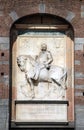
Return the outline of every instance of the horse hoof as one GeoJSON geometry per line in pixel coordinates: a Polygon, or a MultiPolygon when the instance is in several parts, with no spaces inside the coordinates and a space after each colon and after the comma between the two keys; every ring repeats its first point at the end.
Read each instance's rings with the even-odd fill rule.
{"type": "Polygon", "coordinates": [[[35,94],[33,94],[32,97],[33,100],[35,98],[35,94]]]}

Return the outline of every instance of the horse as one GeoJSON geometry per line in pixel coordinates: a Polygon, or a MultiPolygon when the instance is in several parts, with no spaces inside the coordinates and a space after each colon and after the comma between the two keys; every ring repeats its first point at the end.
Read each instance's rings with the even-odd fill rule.
{"type": "Polygon", "coordinates": [[[27,81],[30,85],[32,94],[32,98],[36,97],[35,96],[34,87],[34,83],[44,82],[53,83],[53,82],[60,87],[64,89],[68,88],[67,87],[66,85],[67,77],[67,73],[66,69],[65,69],[62,67],[57,66],[55,65],[51,65],[50,69],[46,69],[46,67],[43,67],[43,68],[39,70],[39,74],[38,79],[36,79],[34,78],[35,74],[35,68],[34,68],[36,63],[35,59],[29,55],[19,55],[17,58],[17,64],[21,71],[25,73],[25,76],[27,81]]]}

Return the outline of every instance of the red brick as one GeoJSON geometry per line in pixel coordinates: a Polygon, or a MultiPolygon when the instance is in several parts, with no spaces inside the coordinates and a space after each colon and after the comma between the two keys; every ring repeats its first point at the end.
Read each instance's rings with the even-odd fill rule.
{"type": "Polygon", "coordinates": [[[0,83],[0,99],[7,99],[9,96],[9,87],[4,84],[5,83],[0,83]]]}
{"type": "Polygon", "coordinates": [[[81,79],[75,79],[75,85],[84,85],[84,78],[79,78],[81,79]]]}
{"type": "Polygon", "coordinates": [[[80,105],[84,105],[84,97],[82,96],[75,96],[75,105],[79,104],[80,105]]]}
{"type": "Polygon", "coordinates": [[[5,75],[9,75],[9,65],[2,64],[4,65],[0,65],[0,77],[5,75]],[[3,73],[5,74],[2,74],[3,73]]]}
{"type": "Polygon", "coordinates": [[[82,61],[80,65],[75,65],[75,72],[80,72],[84,73],[84,63],[82,61]]]}
{"type": "Polygon", "coordinates": [[[84,57],[83,56],[84,52],[80,50],[76,50],[78,51],[75,51],[75,60],[80,60],[80,61],[84,60],[84,57]]]}
{"type": "Polygon", "coordinates": [[[82,88],[78,89],[75,89],[75,92],[84,92],[84,89],[80,89],[82,88]]]}
{"type": "Polygon", "coordinates": [[[9,61],[9,50],[0,50],[0,61],[9,61]]]}

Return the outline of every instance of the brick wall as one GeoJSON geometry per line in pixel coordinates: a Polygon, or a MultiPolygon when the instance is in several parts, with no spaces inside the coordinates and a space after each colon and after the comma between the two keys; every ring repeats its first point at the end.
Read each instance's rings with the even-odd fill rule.
{"type": "Polygon", "coordinates": [[[79,129],[83,130],[84,128],[84,28],[83,30],[84,22],[84,1],[82,0],[39,0],[0,0],[0,130],[7,130],[8,128],[8,107],[9,79],[9,45],[10,29],[13,23],[18,19],[29,14],[38,13],[47,13],[56,15],[62,17],[71,23],[74,29],[75,34],[74,38],[75,50],[75,62],[74,60],[75,66],[75,104],[76,124],[76,130],[80,130],[79,129]]]}

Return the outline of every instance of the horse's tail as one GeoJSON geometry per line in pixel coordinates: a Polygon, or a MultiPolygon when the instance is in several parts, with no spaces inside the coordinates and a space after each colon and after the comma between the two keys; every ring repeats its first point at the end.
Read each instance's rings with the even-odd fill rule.
{"type": "Polygon", "coordinates": [[[67,81],[66,83],[67,79],[67,71],[68,70],[64,69],[64,72],[61,78],[62,84],[61,82],[61,86],[65,89],[67,89],[67,81]]]}
{"type": "Polygon", "coordinates": [[[67,72],[65,68],[63,71],[64,72],[62,76],[61,77],[62,80],[65,76],[66,81],[67,79],[67,72]]]}

